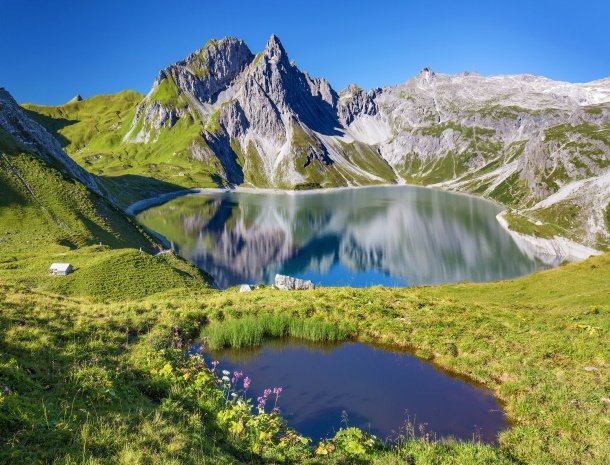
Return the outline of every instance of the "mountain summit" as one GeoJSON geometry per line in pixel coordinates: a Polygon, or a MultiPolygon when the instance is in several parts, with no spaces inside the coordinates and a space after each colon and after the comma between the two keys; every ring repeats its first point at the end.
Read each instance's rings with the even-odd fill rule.
{"type": "Polygon", "coordinates": [[[209,41],[203,48],[160,72],[151,90],[139,107],[124,141],[137,143],[155,140],[160,130],[172,128],[185,118],[200,126],[202,138],[192,141],[190,148],[194,158],[202,160],[214,157],[219,161],[220,175],[232,184],[250,183],[255,185],[289,187],[304,183],[322,183],[329,178],[338,183],[355,180],[359,183],[393,182],[397,180],[391,168],[376,151],[364,146],[351,148],[353,142],[336,139],[344,133],[343,123],[354,118],[351,112],[364,104],[342,106],[338,95],[326,80],[311,77],[292,64],[278,37],[272,34],[263,51],[254,56],[242,41],[232,38],[209,41]],[[344,147],[355,153],[350,156],[344,147]]]}

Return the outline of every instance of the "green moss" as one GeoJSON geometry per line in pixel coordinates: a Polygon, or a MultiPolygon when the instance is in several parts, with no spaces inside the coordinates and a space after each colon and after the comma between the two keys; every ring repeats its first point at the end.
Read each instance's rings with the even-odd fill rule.
{"type": "Polygon", "coordinates": [[[70,103],[60,106],[43,106],[27,104],[22,106],[28,111],[29,116],[41,124],[59,140],[68,152],[72,154],[90,147],[94,150],[102,149],[121,140],[128,129],[135,113],[135,109],[144,96],[134,91],[125,91],[116,94],[108,95],[100,95],[77,102],[70,103]]]}
{"type": "Polygon", "coordinates": [[[265,169],[264,162],[262,158],[251,141],[249,142],[245,154],[238,140],[232,138],[230,145],[237,158],[237,163],[241,166],[244,173],[244,180],[246,184],[257,187],[271,187],[271,184],[268,179],[265,169]]]}
{"type": "Polygon", "coordinates": [[[610,147],[610,123],[605,123],[602,125],[597,125],[590,123],[584,123],[577,125],[572,125],[568,123],[564,123],[545,130],[545,141],[554,141],[562,143],[573,142],[570,136],[578,136],[598,141],[610,147]]]}
{"type": "Polygon", "coordinates": [[[587,113],[595,115],[599,115],[603,114],[603,112],[604,106],[600,105],[595,105],[597,106],[589,106],[584,109],[587,113]]]}
{"type": "Polygon", "coordinates": [[[316,147],[320,144],[315,137],[309,133],[299,124],[293,124],[292,139],[292,144],[293,148],[297,149],[302,149],[310,147],[316,147]]]}
{"type": "Polygon", "coordinates": [[[559,235],[559,229],[549,224],[542,224],[538,225],[530,219],[514,211],[505,214],[505,218],[508,223],[510,229],[520,233],[536,237],[551,239],[556,235],[559,235]]]}
{"type": "Polygon", "coordinates": [[[357,141],[349,143],[339,140],[343,153],[349,161],[366,172],[377,176],[383,180],[392,183],[396,182],[396,177],[392,168],[378,152],[370,146],[357,141]]]}
{"type": "Polygon", "coordinates": [[[319,189],[323,187],[320,183],[310,182],[308,183],[299,183],[294,186],[294,190],[310,190],[319,189]]]}
{"type": "Polygon", "coordinates": [[[471,115],[488,116],[497,119],[506,119],[515,120],[521,115],[527,115],[538,116],[551,114],[557,112],[557,110],[552,108],[548,108],[536,110],[521,107],[514,105],[490,105],[483,108],[475,110],[470,112],[471,115]]]}
{"type": "Polygon", "coordinates": [[[129,248],[110,253],[94,251],[90,254],[85,251],[64,256],[64,259],[70,261],[75,267],[75,271],[64,278],[49,277],[42,287],[67,295],[86,295],[95,300],[118,300],[139,299],[156,293],[178,288],[191,289],[199,289],[207,287],[211,279],[187,262],[171,253],[154,256],[129,248]]]}
{"type": "Polygon", "coordinates": [[[170,108],[176,108],[188,104],[188,102],[176,84],[172,76],[167,75],[159,84],[155,90],[150,96],[150,100],[170,108]]]}
{"type": "Polygon", "coordinates": [[[98,299],[136,298],[175,287],[205,287],[209,279],[188,263],[171,255],[151,256],[158,246],[142,229],[104,199],[93,193],[77,181],[61,173],[56,167],[48,165],[37,157],[26,153],[4,154],[0,160],[0,183],[3,187],[3,194],[0,198],[0,278],[41,290],[50,290],[65,295],[86,296],[98,299]],[[58,279],[48,275],[50,263],[59,261],[72,263],[76,272],[58,279]]]}
{"type": "Polygon", "coordinates": [[[497,132],[493,129],[471,126],[462,126],[452,122],[447,122],[421,128],[417,131],[423,135],[436,137],[440,137],[442,133],[449,129],[462,133],[463,136],[467,138],[493,136],[497,132]]]}
{"type": "Polygon", "coordinates": [[[208,132],[212,134],[216,134],[222,130],[219,120],[220,114],[223,108],[216,108],[211,114],[206,124],[204,129],[208,132]]]}
{"type": "Polygon", "coordinates": [[[201,135],[203,128],[202,122],[188,113],[177,121],[173,127],[163,127],[157,131],[146,127],[142,118],[135,127],[131,127],[137,105],[141,102],[142,96],[133,92],[124,92],[119,94],[99,96],[58,107],[26,106],[33,116],[55,134],[65,147],[66,152],[86,169],[101,177],[103,184],[123,206],[143,198],[188,187],[216,187],[223,176],[223,167],[214,155],[199,161],[192,156],[191,148],[197,144],[205,154],[208,149],[201,135]],[[148,143],[134,143],[124,139],[130,128],[132,137],[143,131],[152,131],[151,138],[148,143]]]}
{"type": "Polygon", "coordinates": [[[94,244],[101,241],[113,247],[127,247],[131,246],[150,248],[152,243],[142,235],[140,230],[120,212],[103,199],[89,191],[81,184],[64,176],[54,167],[50,166],[33,155],[22,153],[14,153],[0,160],[0,181],[6,189],[0,199],[0,214],[5,244],[14,254],[25,253],[33,249],[50,250],[57,251],[94,244]],[[21,178],[27,185],[27,189],[13,173],[18,172],[21,178]]]}

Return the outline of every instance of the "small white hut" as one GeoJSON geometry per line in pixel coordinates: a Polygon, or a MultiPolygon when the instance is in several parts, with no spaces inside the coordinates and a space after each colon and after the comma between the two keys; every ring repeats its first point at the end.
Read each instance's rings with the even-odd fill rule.
{"type": "Polygon", "coordinates": [[[73,268],[71,264],[67,263],[52,263],[49,269],[50,274],[55,275],[66,275],[70,274],[73,270],[73,268]]]}

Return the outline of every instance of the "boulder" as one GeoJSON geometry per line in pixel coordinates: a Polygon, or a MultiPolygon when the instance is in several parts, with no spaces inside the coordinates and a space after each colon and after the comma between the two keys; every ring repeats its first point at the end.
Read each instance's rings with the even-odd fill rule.
{"type": "Polygon", "coordinates": [[[239,291],[240,293],[245,292],[250,292],[253,290],[253,286],[252,286],[248,284],[242,284],[240,287],[239,291]]]}
{"type": "Polygon", "coordinates": [[[313,282],[309,280],[304,280],[284,275],[276,274],[275,279],[275,285],[278,289],[283,290],[302,290],[315,289],[315,286],[313,282]]]}

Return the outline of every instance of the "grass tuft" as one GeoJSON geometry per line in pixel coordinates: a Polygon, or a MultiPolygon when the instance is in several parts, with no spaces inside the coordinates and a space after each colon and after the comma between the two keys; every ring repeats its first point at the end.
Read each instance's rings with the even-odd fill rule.
{"type": "Polygon", "coordinates": [[[260,346],[267,338],[277,338],[290,337],[309,340],[316,342],[335,342],[345,340],[349,334],[345,327],[339,325],[317,320],[306,320],[284,315],[262,314],[257,316],[247,316],[243,318],[227,320],[211,325],[203,330],[202,336],[208,339],[208,347],[212,350],[217,350],[225,348],[238,348],[260,346]]]}

